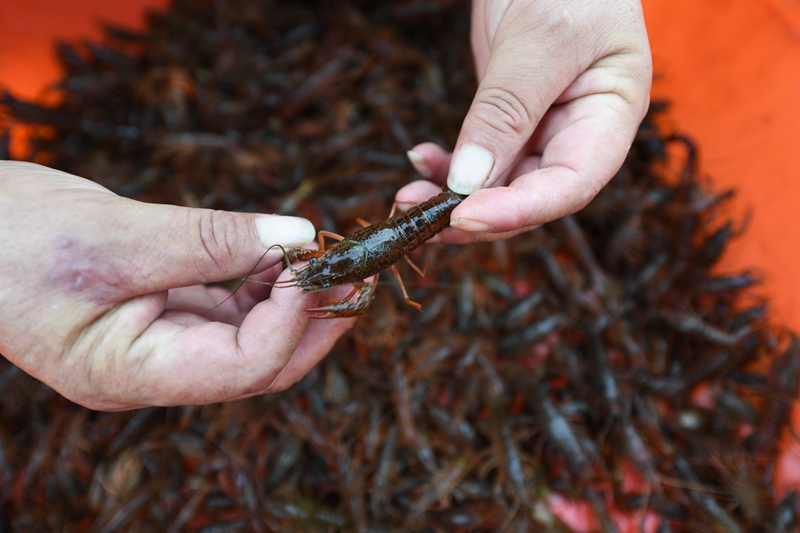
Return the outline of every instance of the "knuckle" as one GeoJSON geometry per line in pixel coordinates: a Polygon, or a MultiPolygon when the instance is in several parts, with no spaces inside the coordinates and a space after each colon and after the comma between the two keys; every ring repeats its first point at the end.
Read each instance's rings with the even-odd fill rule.
{"type": "Polygon", "coordinates": [[[543,21],[543,26],[545,30],[545,35],[552,35],[568,41],[572,41],[580,26],[579,22],[583,17],[573,17],[569,10],[559,6],[558,4],[553,4],[546,14],[543,21]]]}
{"type": "Polygon", "coordinates": [[[588,189],[586,204],[587,204],[598,195],[604,186],[604,184],[598,180],[593,180],[588,189]]]}
{"type": "Polygon", "coordinates": [[[526,139],[531,133],[537,117],[532,113],[522,98],[510,90],[498,87],[482,88],[476,99],[476,109],[478,118],[488,126],[502,134],[520,136],[526,139]]]}
{"type": "Polygon", "coordinates": [[[570,215],[578,212],[586,207],[599,193],[605,185],[605,182],[597,176],[589,176],[585,181],[585,186],[581,191],[580,195],[576,197],[571,207],[565,215],[570,215]]]}
{"type": "Polygon", "coordinates": [[[269,385],[263,389],[268,393],[276,393],[283,392],[287,390],[299,380],[299,378],[295,380],[280,379],[276,378],[269,385]]]}
{"type": "Polygon", "coordinates": [[[109,379],[117,374],[113,373],[117,370],[111,361],[117,360],[115,356],[103,357],[96,347],[89,347],[86,352],[82,350],[77,353],[73,350],[63,356],[71,360],[61,362],[59,366],[62,370],[59,377],[47,380],[48,384],[69,400],[90,409],[101,411],[109,411],[118,409],[125,406],[127,379],[109,379]]]}
{"type": "Polygon", "coordinates": [[[246,395],[263,394],[268,394],[286,391],[290,386],[294,384],[294,381],[288,381],[281,376],[282,368],[272,370],[272,371],[258,378],[243,391],[246,395]]]}
{"type": "Polygon", "coordinates": [[[199,262],[198,268],[202,271],[207,269],[206,264],[211,263],[215,269],[223,271],[230,270],[236,262],[236,252],[239,248],[240,240],[240,230],[238,218],[232,214],[222,211],[208,211],[201,214],[197,223],[198,238],[206,255],[199,262]]]}
{"type": "Polygon", "coordinates": [[[623,111],[632,108],[639,112],[643,110],[646,111],[650,96],[651,77],[644,66],[632,61],[627,63],[622,62],[614,68],[610,68],[605,83],[609,86],[606,92],[620,96],[623,111]]]}

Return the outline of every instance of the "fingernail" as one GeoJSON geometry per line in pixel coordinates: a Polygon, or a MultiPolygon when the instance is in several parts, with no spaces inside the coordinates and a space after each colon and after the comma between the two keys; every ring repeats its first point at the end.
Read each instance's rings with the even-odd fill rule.
{"type": "Polygon", "coordinates": [[[459,218],[451,222],[451,226],[463,231],[476,233],[483,232],[491,232],[494,228],[489,224],[474,220],[463,218],[459,218]]]}
{"type": "Polygon", "coordinates": [[[404,212],[416,204],[408,202],[398,202],[397,205],[397,209],[404,212]]]}
{"type": "Polygon", "coordinates": [[[456,155],[451,165],[447,182],[449,189],[458,194],[467,195],[479,190],[485,185],[495,163],[495,158],[490,152],[479,146],[472,144],[463,144],[456,155]]]}
{"type": "Polygon", "coordinates": [[[426,159],[423,155],[418,153],[412,150],[407,152],[407,156],[409,160],[414,167],[423,177],[427,179],[432,177],[433,173],[427,163],[426,159]]]}
{"type": "Polygon", "coordinates": [[[301,247],[310,243],[315,239],[315,230],[313,224],[306,219],[298,217],[274,215],[259,215],[256,220],[256,227],[259,239],[264,248],[269,248],[275,245],[281,245],[287,247],[301,247]]]}

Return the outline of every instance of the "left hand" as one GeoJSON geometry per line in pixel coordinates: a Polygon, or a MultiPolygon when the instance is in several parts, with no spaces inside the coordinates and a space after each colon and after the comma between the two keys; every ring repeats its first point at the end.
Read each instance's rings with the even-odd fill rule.
{"type": "MultiPolygon", "coordinates": [[[[440,184],[445,181],[453,192],[470,195],[451,215],[451,228],[441,233],[438,240],[454,243],[502,239],[582,209],[619,170],[649,105],[652,65],[641,3],[637,0],[606,1],[602,0],[475,0],[473,4],[471,38],[479,87],[464,122],[453,155],[430,143],[418,145],[408,155],[422,176],[440,184]]],[[[396,200],[401,205],[421,202],[440,191],[440,186],[418,180],[399,190],[396,200]]]]}
{"type": "Polygon", "coordinates": [[[272,245],[302,246],[314,239],[314,227],[308,220],[267,214],[237,213],[139,202],[117,196],[99,185],[79,177],[30,163],[0,161],[0,351],[8,360],[76,403],[98,410],[118,410],[157,405],[204,404],[283,390],[298,380],[326,355],[337,338],[352,325],[354,319],[310,320],[304,310],[320,305],[320,293],[304,294],[297,286],[278,289],[248,284],[232,298],[220,303],[230,292],[203,284],[252,274],[264,281],[287,280],[290,273],[281,269],[282,252],[272,245]]]}

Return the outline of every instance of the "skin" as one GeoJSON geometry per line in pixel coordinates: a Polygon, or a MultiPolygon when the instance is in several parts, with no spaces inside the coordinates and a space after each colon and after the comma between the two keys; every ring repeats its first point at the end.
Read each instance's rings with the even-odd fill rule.
{"type": "MultiPolygon", "coordinates": [[[[265,252],[255,228],[256,215],[147,204],[119,197],[89,180],[33,164],[0,161],[0,304],[0,354],[76,403],[98,410],[119,410],[154,405],[203,404],[283,390],[304,376],[330,349],[334,341],[353,323],[351,319],[310,321],[304,309],[323,304],[317,294],[305,295],[294,287],[270,291],[268,286],[246,283],[233,299],[208,312],[231,293],[199,284],[242,277],[249,272],[265,252]]],[[[261,260],[255,272],[261,280],[285,279],[289,273],[280,271],[281,252],[275,250],[261,260]]]]}
{"type": "MultiPolygon", "coordinates": [[[[621,166],[648,107],[652,73],[651,56],[640,2],[636,0],[476,0],[473,4],[471,39],[479,86],[455,146],[455,156],[465,143],[481,146],[494,156],[495,162],[483,188],[471,194],[451,215],[452,228],[439,235],[441,241],[455,243],[502,239],[580,210],[604,187],[621,166]],[[488,226],[484,231],[463,231],[475,225],[464,221],[476,221],[488,226]]],[[[395,199],[401,206],[417,203],[437,193],[444,182],[455,183],[448,173],[453,155],[436,145],[427,142],[412,149],[423,161],[414,165],[428,181],[413,182],[399,191],[395,199]]]]}

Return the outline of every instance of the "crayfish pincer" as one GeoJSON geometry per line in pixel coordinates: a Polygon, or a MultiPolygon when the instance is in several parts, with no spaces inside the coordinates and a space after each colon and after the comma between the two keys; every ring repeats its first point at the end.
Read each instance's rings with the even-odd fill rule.
{"type": "Polygon", "coordinates": [[[424,276],[424,272],[410,261],[406,255],[449,226],[451,212],[466,198],[446,189],[442,193],[395,216],[396,204],[392,208],[390,219],[371,225],[360,219],[359,223],[365,227],[345,237],[326,231],[318,232],[319,250],[295,249],[284,250],[286,260],[293,274],[292,278],[284,283],[275,283],[278,287],[298,286],[305,292],[316,292],[343,285],[352,284],[354,288],[345,298],[337,301],[330,301],[324,306],[307,309],[308,315],[314,318],[335,318],[361,315],[366,311],[374,298],[378,273],[387,268],[391,268],[401,288],[405,302],[421,312],[421,306],[410,299],[394,263],[404,258],[419,275],[424,276]],[[293,270],[290,264],[297,261],[308,261],[306,265],[293,270]],[[337,240],[336,245],[325,248],[325,237],[337,240]],[[369,283],[364,280],[372,276],[373,280],[369,283]]]}

